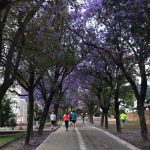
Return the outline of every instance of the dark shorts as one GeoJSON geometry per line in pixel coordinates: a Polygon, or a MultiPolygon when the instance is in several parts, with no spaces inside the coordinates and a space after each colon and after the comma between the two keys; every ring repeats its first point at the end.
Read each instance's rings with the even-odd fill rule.
{"type": "Polygon", "coordinates": [[[124,123],[125,123],[125,119],[121,119],[121,122],[124,123]]]}
{"type": "Polygon", "coordinates": [[[54,125],[55,123],[55,121],[51,121],[51,124],[54,125]]]}
{"type": "Polygon", "coordinates": [[[76,120],[72,120],[73,123],[76,123],[76,120]]]}
{"type": "Polygon", "coordinates": [[[69,121],[65,121],[65,125],[67,129],[68,127],[68,125],[69,121]]]}

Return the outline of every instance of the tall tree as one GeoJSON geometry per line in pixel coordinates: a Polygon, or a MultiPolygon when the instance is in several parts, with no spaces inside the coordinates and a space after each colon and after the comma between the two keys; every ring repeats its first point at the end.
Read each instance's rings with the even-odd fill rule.
{"type": "MultiPolygon", "coordinates": [[[[20,59],[21,51],[24,40],[24,33],[30,22],[36,13],[42,5],[44,1],[45,0],[43,0],[38,3],[30,2],[32,3],[24,2],[16,3],[15,5],[11,5],[11,4],[7,7],[0,11],[0,55],[1,79],[2,79],[0,87],[0,107],[3,98],[5,94],[8,89],[13,83],[15,79],[17,70],[18,70],[20,59]]],[[[3,2],[5,1],[0,1],[3,2]]],[[[8,1],[11,2],[13,1],[8,1]]]]}
{"type": "Polygon", "coordinates": [[[141,134],[143,139],[147,140],[148,138],[147,126],[146,125],[144,113],[144,104],[146,95],[147,87],[147,79],[150,70],[148,66],[150,53],[149,48],[149,27],[148,29],[149,23],[149,1],[105,1],[107,0],[102,1],[100,0],[96,1],[87,1],[87,4],[82,4],[84,9],[84,13],[80,13],[82,8],[76,10],[76,16],[74,20],[78,23],[80,23],[82,27],[84,26],[83,30],[86,30],[83,32],[77,32],[79,27],[75,22],[72,27],[80,38],[84,41],[84,43],[96,49],[98,49],[103,53],[111,57],[114,62],[120,69],[123,73],[127,80],[131,85],[137,100],[137,106],[141,128],[141,134]],[[135,76],[141,78],[139,86],[135,80],[135,76]],[[78,20],[82,18],[82,23],[78,20]],[[76,19],[78,15],[78,19],[76,19]]]}
{"type": "Polygon", "coordinates": [[[111,42],[112,47],[111,48],[111,55],[107,49],[107,53],[112,57],[114,61],[124,74],[129,83],[130,83],[133,90],[136,98],[137,100],[137,106],[139,117],[141,128],[141,134],[143,138],[143,139],[147,140],[148,138],[148,134],[147,129],[144,112],[144,104],[146,96],[147,88],[147,77],[150,71],[146,69],[146,68],[149,58],[150,53],[149,52],[149,36],[146,34],[150,32],[149,31],[148,27],[149,23],[147,20],[149,19],[149,11],[148,2],[140,1],[130,1],[130,3],[124,2],[109,4],[105,1],[104,1],[103,5],[106,9],[109,15],[107,16],[112,17],[112,12],[115,12],[113,18],[115,22],[109,24],[108,30],[110,30],[107,39],[108,42],[111,42]],[[136,76],[138,76],[141,78],[140,85],[137,84],[137,82],[132,74],[131,69],[135,69],[136,67],[136,72],[134,72],[136,76]],[[113,53],[115,54],[113,56],[112,53],[113,53]],[[134,6],[132,5],[134,2],[134,6]],[[112,27],[112,29],[109,28],[112,27]],[[140,11],[142,10],[143,12],[140,11]],[[141,21],[138,20],[140,19],[141,21]]]}

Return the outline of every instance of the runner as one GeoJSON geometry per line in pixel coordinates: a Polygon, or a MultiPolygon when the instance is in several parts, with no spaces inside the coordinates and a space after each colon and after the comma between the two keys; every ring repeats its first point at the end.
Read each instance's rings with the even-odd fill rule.
{"type": "Polygon", "coordinates": [[[75,113],[74,109],[71,115],[71,119],[74,127],[75,129],[77,117],[76,111],[75,113]]]}
{"type": "Polygon", "coordinates": [[[68,125],[70,117],[69,116],[68,112],[67,111],[64,115],[64,118],[63,116],[65,123],[66,131],[68,131],[68,125]]]}
{"type": "Polygon", "coordinates": [[[81,113],[81,118],[84,124],[85,113],[81,113]]]}
{"type": "Polygon", "coordinates": [[[52,131],[54,128],[56,117],[56,116],[53,111],[51,115],[50,114],[51,126],[52,131]]]}

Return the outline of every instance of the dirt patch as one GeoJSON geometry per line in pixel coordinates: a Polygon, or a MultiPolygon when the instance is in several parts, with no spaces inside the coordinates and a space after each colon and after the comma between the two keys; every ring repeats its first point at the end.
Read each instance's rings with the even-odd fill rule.
{"type": "Polygon", "coordinates": [[[94,120],[94,124],[95,126],[107,131],[113,134],[127,142],[137,147],[142,150],[150,150],[150,125],[147,125],[148,130],[148,134],[149,140],[146,142],[144,142],[141,136],[141,129],[139,123],[131,122],[126,122],[124,128],[122,128],[122,133],[117,133],[115,122],[116,122],[115,119],[110,119],[109,117],[109,127],[110,128],[106,129],[105,128],[100,126],[100,119],[99,117],[95,117],[94,120]]]}
{"type": "MultiPolygon", "coordinates": [[[[122,130],[122,133],[117,133],[116,129],[114,125],[112,127],[110,124],[108,129],[103,128],[98,125],[96,125],[96,126],[113,134],[127,142],[141,149],[142,150],[150,150],[150,140],[148,142],[144,142],[141,136],[140,129],[139,127],[127,128],[124,127],[122,130]]],[[[150,138],[150,130],[148,134],[149,138],[150,138]]]]}
{"type": "MultiPolygon", "coordinates": [[[[142,150],[150,150],[150,139],[148,142],[144,142],[142,138],[141,139],[140,129],[138,128],[134,128],[130,129],[122,129],[122,133],[120,133],[120,134],[115,131],[116,130],[110,132],[112,133],[124,140],[133,145],[134,145],[142,150]]],[[[149,138],[150,136],[150,131],[149,133],[149,138]]]]}

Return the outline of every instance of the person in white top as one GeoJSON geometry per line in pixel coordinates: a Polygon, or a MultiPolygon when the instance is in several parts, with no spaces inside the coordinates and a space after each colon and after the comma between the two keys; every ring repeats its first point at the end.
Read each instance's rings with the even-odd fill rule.
{"type": "Polygon", "coordinates": [[[51,115],[50,114],[51,126],[52,130],[53,130],[56,118],[56,116],[53,111],[51,115]]]}

